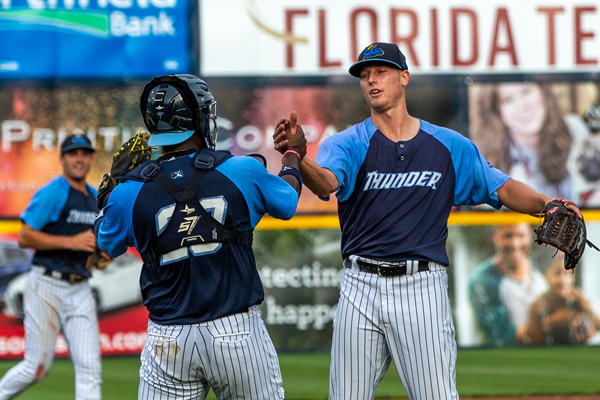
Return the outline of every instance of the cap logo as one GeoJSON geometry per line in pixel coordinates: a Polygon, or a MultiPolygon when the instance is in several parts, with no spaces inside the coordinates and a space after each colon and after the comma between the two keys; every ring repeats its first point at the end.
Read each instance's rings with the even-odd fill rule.
{"type": "Polygon", "coordinates": [[[366,48],[363,54],[363,58],[367,58],[376,57],[380,56],[384,54],[384,51],[380,48],[376,46],[378,45],[372,44],[374,45],[370,45],[367,49],[366,48]]]}
{"type": "Polygon", "coordinates": [[[82,136],[81,135],[77,135],[73,137],[72,141],[78,143],[86,143],[86,139],[82,136]]]}

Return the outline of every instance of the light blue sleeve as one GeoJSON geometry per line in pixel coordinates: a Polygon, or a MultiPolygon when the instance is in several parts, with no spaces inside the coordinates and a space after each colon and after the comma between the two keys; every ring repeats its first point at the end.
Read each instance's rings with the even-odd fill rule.
{"type": "Polygon", "coordinates": [[[435,126],[422,120],[420,128],[432,134],[446,146],[450,152],[455,173],[455,184],[454,205],[477,205],[486,203],[499,210],[502,206],[498,200],[497,191],[510,177],[497,169],[487,162],[473,142],[456,132],[452,130],[435,126]]]}
{"type": "Polygon", "coordinates": [[[95,230],[99,247],[112,257],[116,257],[125,253],[129,247],[135,247],[137,250],[137,245],[132,224],[132,219],[134,204],[144,182],[126,181],[117,186],[112,192],[105,207],[101,211],[95,225],[95,230]]]}
{"type": "Polygon", "coordinates": [[[88,184],[86,184],[88,189],[92,195],[96,198],[97,198],[97,189],[96,189],[90,185],[88,184]]]}
{"type": "MultiPolygon", "coordinates": [[[[316,161],[321,167],[331,170],[337,178],[339,185],[336,194],[337,198],[341,201],[346,201],[352,195],[359,170],[363,163],[367,153],[370,140],[377,129],[369,117],[368,119],[326,139],[319,148],[316,161]]],[[[321,199],[324,200],[329,200],[329,196],[321,199]]]]}
{"type": "Polygon", "coordinates": [[[295,214],[298,202],[298,195],[294,188],[281,178],[268,172],[263,165],[252,157],[238,156],[231,158],[216,168],[237,186],[243,194],[249,209],[251,222],[253,228],[257,225],[263,215],[267,213],[274,218],[288,220],[295,214]]]}
{"type": "Polygon", "coordinates": [[[42,230],[47,224],[58,221],[59,218],[68,200],[70,186],[64,177],[60,176],[38,190],[34,195],[28,206],[21,214],[20,219],[35,230],[42,230]]]}

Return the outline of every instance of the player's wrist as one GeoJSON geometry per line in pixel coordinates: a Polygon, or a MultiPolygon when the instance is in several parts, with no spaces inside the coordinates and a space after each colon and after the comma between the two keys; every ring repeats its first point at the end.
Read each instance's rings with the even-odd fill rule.
{"type": "Polygon", "coordinates": [[[282,162],[283,163],[285,162],[286,156],[288,156],[290,154],[295,155],[298,159],[298,161],[301,161],[302,157],[300,155],[298,151],[292,149],[288,149],[283,153],[282,162]]]}

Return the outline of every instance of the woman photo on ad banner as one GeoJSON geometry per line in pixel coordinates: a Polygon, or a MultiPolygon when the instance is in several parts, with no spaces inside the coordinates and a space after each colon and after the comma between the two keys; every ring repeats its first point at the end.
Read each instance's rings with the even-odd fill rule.
{"type": "Polygon", "coordinates": [[[563,114],[560,109],[557,100],[548,86],[530,82],[475,85],[470,107],[471,119],[470,137],[480,149],[485,158],[500,170],[544,193],[557,197],[577,200],[579,195],[568,162],[573,143],[588,136],[589,132],[581,118],[574,114],[563,114]]]}

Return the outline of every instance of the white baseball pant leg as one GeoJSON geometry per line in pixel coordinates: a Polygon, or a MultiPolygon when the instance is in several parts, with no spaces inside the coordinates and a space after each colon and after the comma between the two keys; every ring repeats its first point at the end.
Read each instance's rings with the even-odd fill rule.
{"type": "Polygon", "coordinates": [[[76,400],[101,400],[101,359],[98,321],[96,311],[96,304],[87,280],[73,285],[64,282],[69,293],[68,301],[64,303],[60,314],[62,329],[74,368],[76,385],[75,396],[76,400]]]}
{"type": "MultiPolygon", "coordinates": [[[[356,257],[351,257],[352,268],[344,270],[340,299],[334,319],[334,328],[331,354],[330,383],[330,399],[372,400],[377,387],[393,360],[402,383],[411,400],[458,399],[456,388],[456,345],[453,322],[447,290],[448,279],[445,266],[430,262],[430,271],[395,277],[382,277],[378,275],[360,271],[356,263],[356,257]]],[[[416,263],[409,270],[417,271],[416,263]]]]}
{"type": "Polygon", "coordinates": [[[98,328],[95,310],[95,305],[88,283],[84,282],[74,285],[42,275],[42,269],[34,266],[29,275],[24,296],[24,321],[26,346],[24,360],[7,372],[0,382],[0,400],[11,399],[35,383],[43,379],[50,369],[53,361],[57,337],[62,325],[65,330],[64,334],[67,341],[73,362],[76,376],[76,400],[95,400],[101,398],[101,370],[98,328]],[[69,308],[82,307],[80,311],[73,313],[69,308]],[[91,307],[91,314],[82,316],[81,314],[87,312],[91,307]],[[79,328],[86,327],[85,331],[79,328]]]}
{"type": "Polygon", "coordinates": [[[211,387],[218,399],[284,399],[281,374],[276,352],[257,307],[253,305],[248,312],[239,313],[203,323],[188,325],[160,325],[149,320],[147,341],[141,356],[140,380],[138,399],[171,400],[186,400],[205,399],[211,387]]]}

